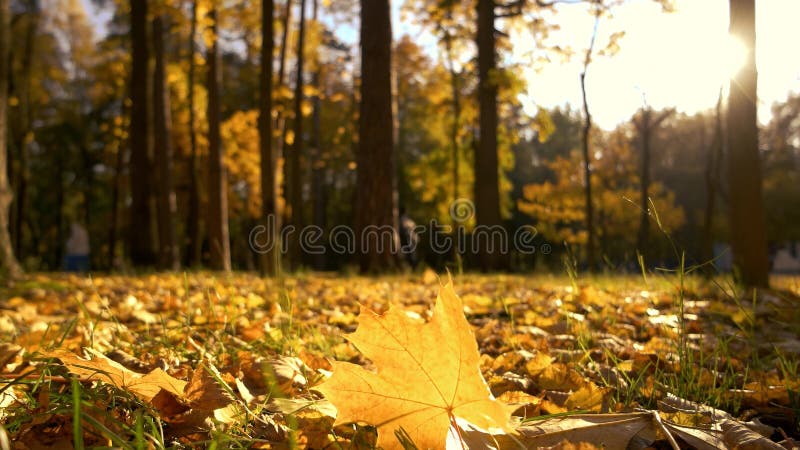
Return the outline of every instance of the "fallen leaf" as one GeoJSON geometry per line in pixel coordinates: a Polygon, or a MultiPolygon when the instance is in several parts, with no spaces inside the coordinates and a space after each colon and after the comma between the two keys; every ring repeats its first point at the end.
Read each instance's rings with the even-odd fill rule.
{"type": "Polygon", "coordinates": [[[87,347],[86,351],[94,357],[89,360],[85,359],[71,352],[63,350],[55,350],[43,353],[44,356],[60,359],[70,372],[78,376],[84,381],[96,380],[111,384],[118,388],[130,391],[143,400],[149,402],[162,390],[166,391],[178,397],[183,395],[186,382],[175,378],[160,369],[156,369],[147,374],[141,374],[130,370],[100,353],[87,347]]]}
{"type": "Polygon", "coordinates": [[[473,429],[467,429],[463,431],[467,445],[472,449],[487,448],[520,448],[520,444],[527,448],[545,448],[561,444],[566,440],[573,442],[590,442],[603,448],[614,449],[625,449],[633,438],[638,434],[654,427],[651,413],[642,413],[610,414],[584,414],[529,421],[517,427],[518,436],[489,436],[473,429]]]}
{"type": "Polygon", "coordinates": [[[782,446],[762,436],[756,432],[751,430],[745,426],[732,420],[724,420],[721,425],[723,432],[723,440],[731,450],[786,450],[782,446]]]}
{"type": "Polygon", "coordinates": [[[202,365],[195,369],[189,382],[185,388],[185,397],[192,409],[203,411],[213,411],[227,406],[236,400],[218,383],[219,375],[216,369],[210,365],[202,365]]]}
{"type": "Polygon", "coordinates": [[[725,449],[726,447],[721,438],[720,433],[709,430],[686,426],[677,425],[664,420],[663,425],[673,436],[677,436],[697,450],[712,450],[725,449]]]}
{"type": "Polygon", "coordinates": [[[15,344],[9,343],[2,343],[0,346],[0,372],[4,371],[6,366],[22,351],[22,347],[15,344]]]}
{"type": "Polygon", "coordinates": [[[401,448],[401,444],[395,439],[394,432],[403,428],[419,448],[444,448],[449,428],[458,417],[487,432],[511,432],[508,422],[510,408],[494,399],[480,373],[478,348],[471,328],[464,315],[462,302],[454,292],[451,281],[441,288],[430,322],[422,323],[411,319],[402,311],[393,307],[381,316],[369,310],[360,313],[358,330],[346,336],[377,367],[377,372],[370,372],[357,365],[344,362],[335,362],[332,377],[316,388],[337,407],[338,413],[335,424],[365,422],[375,425],[378,431],[378,446],[388,450],[401,448]]]}
{"type": "Polygon", "coordinates": [[[607,395],[611,392],[611,388],[601,388],[588,381],[585,385],[570,394],[565,403],[565,407],[571,410],[586,410],[594,412],[600,412],[607,395]]]}

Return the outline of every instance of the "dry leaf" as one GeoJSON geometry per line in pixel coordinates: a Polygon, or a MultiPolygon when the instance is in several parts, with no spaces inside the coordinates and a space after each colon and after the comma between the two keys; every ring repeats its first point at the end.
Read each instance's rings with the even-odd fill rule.
{"type": "Polygon", "coordinates": [[[22,347],[18,345],[10,343],[2,343],[0,346],[0,372],[4,371],[6,366],[22,351],[22,347]]]}
{"type": "Polygon", "coordinates": [[[185,397],[189,404],[193,410],[208,411],[213,411],[227,406],[236,400],[216,381],[219,377],[217,370],[212,366],[201,365],[194,371],[190,380],[185,389],[185,397]]]}
{"type": "Polygon", "coordinates": [[[571,442],[590,442],[603,448],[614,449],[625,449],[636,435],[653,427],[652,413],[644,413],[580,415],[553,418],[527,422],[517,428],[519,435],[515,437],[507,436],[490,436],[472,429],[462,430],[469,449],[494,448],[520,448],[520,444],[525,448],[538,448],[556,446],[567,440],[571,442]]]}
{"type": "Polygon", "coordinates": [[[665,421],[664,420],[663,425],[673,436],[677,436],[697,450],[711,450],[726,449],[725,445],[717,432],[693,427],[678,425],[665,421]]]}
{"type": "Polygon", "coordinates": [[[70,372],[77,375],[84,381],[95,380],[109,383],[121,389],[128,390],[143,400],[149,402],[162,390],[166,391],[178,397],[183,395],[186,382],[175,378],[160,369],[156,369],[147,374],[142,374],[131,371],[120,364],[87,347],[86,351],[94,357],[90,360],[84,359],[71,352],[63,350],[56,350],[45,352],[44,356],[60,359],[70,372]]]}
{"type": "Polygon", "coordinates": [[[369,310],[360,313],[358,330],[346,337],[377,367],[377,373],[368,371],[357,365],[344,362],[335,362],[332,378],[316,388],[338,408],[336,423],[365,422],[375,425],[378,430],[378,446],[388,449],[402,448],[393,433],[403,427],[419,448],[443,448],[449,428],[457,417],[489,432],[511,431],[507,423],[511,409],[494,399],[480,373],[478,348],[470,326],[464,315],[462,303],[454,291],[451,282],[441,288],[430,322],[424,324],[410,319],[404,312],[394,307],[381,316],[369,310]]]}
{"type": "Polygon", "coordinates": [[[586,410],[599,413],[607,395],[611,392],[611,388],[601,388],[588,381],[584,386],[575,391],[570,394],[565,403],[565,407],[571,410],[586,410]]]}
{"type": "Polygon", "coordinates": [[[751,430],[745,426],[732,420],[724,420],[721,425],[723,432],[723,441],[733,450],[785,450],[782,446],[762,436],[756,432],[751,430]]]}

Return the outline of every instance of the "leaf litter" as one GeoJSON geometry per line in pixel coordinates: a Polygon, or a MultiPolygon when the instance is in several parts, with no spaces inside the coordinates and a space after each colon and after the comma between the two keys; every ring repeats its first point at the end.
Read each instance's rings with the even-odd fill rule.
{"type": "Polygon", "coordinates": [[[608,277],[576,282],[565,278],[465,275],[442,287],[429,270],[424,275],[371,278],[306,275],[267,281],[244,273],[224,277],[206,273],[81,278],[67,275],[38,275],[3,289],[0,307],[0,433],[9,437],[12,449],[73,446],[76,431],[87,446],[186,448],[201,446],[265,448],[553,448],[729,448],[750,449],[797,448],[800,404],[797,351],[800,333],[796,280],[786,277],[773,283],[783,289],[761,294],[755,302],[744,301],[728,286],[691,279],[686,287],[668,275],[648,279],[608,277]]]}

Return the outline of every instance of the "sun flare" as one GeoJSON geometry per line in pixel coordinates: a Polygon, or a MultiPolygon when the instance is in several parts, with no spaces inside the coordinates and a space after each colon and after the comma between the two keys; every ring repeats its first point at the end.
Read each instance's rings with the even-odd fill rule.
{"type": "Polygon", "coordinates": [[[721,72],[721,78],[725,81],[732,77],[742,68],[746,61],[748,51],[745,45],[738,39],[729,35],[724,41],[718,55],[718,62],[721,72]]]}

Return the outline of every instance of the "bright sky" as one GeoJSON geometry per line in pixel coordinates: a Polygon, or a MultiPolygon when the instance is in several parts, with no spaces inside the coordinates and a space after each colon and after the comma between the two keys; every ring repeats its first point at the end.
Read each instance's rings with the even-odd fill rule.
{"type": "MultiPolygon", "coordinates": [[[[597,46],[604,47],[611,33],[623,30],[627,33],[620,43],[620,50],[614,57],[596,57],[589,69],[587,80],[588,102],[595,121],[602,128],[611,129],[621,122],[627,121],[642,104],[644,94],[648,103],[655,108],[674,107],[683,112],[692,113],[712,107],[716,102],[719,86],[728,84],[727,79],[732,70],[732,46],[728,37],[728,0],[675,0],[676,12],[666,15],[653,0],[629,0],[614,11],[614,18],[601,20],[597,46]]],[[[568,103],[577,109],[581,104],[579,77],[582,67],[582,51],[588,46],[594,22],[585,5],[561,5],[551,20],[561,26],[560,30],[551,34],[551,43],[574,48],[577,56],[565,63],[556,58],[544,67],[536,68],[531,62],[536,57],[533,39],[524,33],[512,32],[513,52],[510,59],[523,63],[523,76],[529,81],[527,91],[522,97],[527,112],[533,116],[537,104],[549,108],[568,103]]],[[[800,0],[757,0],[757,48],[759,116],[762,123],[769,121],[771,104],[787,99],[788,92],[800,92],[800,58],[794,48],[800,37],[797,21],[800,16],[800,0]]],[[[396,39],[407,32],[434,56],[438,53],[434,35],[401,20],[400,7],[403,0],[392,0],[393,31],[396,39]]],[[[339,23],[334,27],[341,40],[357,46],[358,32],[352,25],[339,23]]]]}
{"type": "MultiPolygon", "coordinates": [[[[590,67],[587,76],[587,88],[590,110],[599,126],[608,129],[629,118],[643,104],[643,93],[649,104],[656,108],[674,106],[680,111],[692,113],[714,106],[720,84],[728,85],[727,80],[735,65],[736,51],[728,36],[728,0],[676,0],[677,11],[671,14],[662,13],[660,6],[649,0],[631,0],[616,10],[612,19],[603,19],[600,24],[598,45],[604,46],[610,33],[624,29],[627,33],[620,43],[620,50],[614,57],[597,57],[590,67]]],[[[800,91],[800,59],[791,48],[800,40],[800,28],[796,25],[800,12],[800,0],[757,0],[757,49],[759,117],[762,122],[769,121],[771,104],[785,99],[789,91],[800,91]]],[[[578,108],[581,104],[579,77],[582,68],[582,57],[578,56],[564,65],[556,60],[539,70],[529,65],[523,74],[529,81],[528,93],[524,97],[529,113],[535,110],[533,103],[548,107],[569,103],[578,108]]],[[[561,24],[561,30],[551,36],[554,41],[581,51],[588,46],[594,22],[584,5],[564,5],[554,18],[561,24]]],[[[532,39],[513,35],[515,61],[530,61],[531,57],[523,43],[532,39]]]]}

